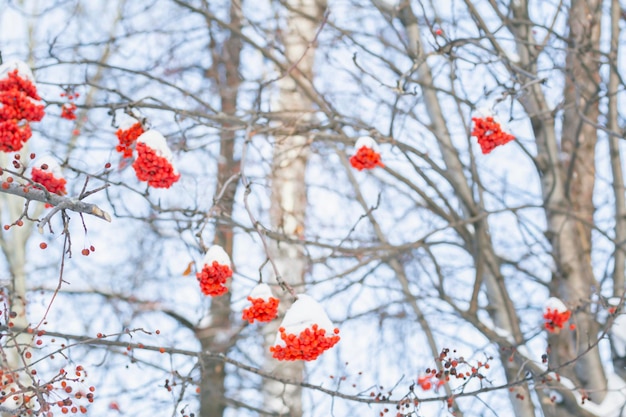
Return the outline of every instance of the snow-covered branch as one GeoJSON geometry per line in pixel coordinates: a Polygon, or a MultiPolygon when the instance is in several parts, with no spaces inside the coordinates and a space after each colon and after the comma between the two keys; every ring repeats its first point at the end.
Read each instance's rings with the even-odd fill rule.
{"type": "Polygon", "coordinates": [[[59,211],[66,210],[92,215],[105,220],[111,223],[111,216],[105,211],[94,204],[88,203],[75,198],[52,194],[46,190],[34,188],[31,186],[26,186],[15,182],[9,183],[5,181],[0,188],[0,192],[15,195],[23,198],[29,201],[37,201],[49,204],[53,206],[51,212],[38,222],[38,228],[41,228],[48,222],[51,217],[59,211]]]}

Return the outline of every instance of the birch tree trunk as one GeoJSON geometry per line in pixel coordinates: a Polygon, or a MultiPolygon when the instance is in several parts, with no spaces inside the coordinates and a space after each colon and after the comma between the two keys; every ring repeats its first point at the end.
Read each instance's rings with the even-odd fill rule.
{"type": "MultiPolygon", "coordinates": [[[[9,299],[9,310],[12,317],[10,321],[15,329],[26,329],[29,325],[27,314],[27,285],[26,262],[26,246],[34,228],[31,222],[25,221],[23,226],[14,226],[8,231],[3,231],[0,235],[0,246],[7,262],[10,274],[9,299]]],[[[29,361],[23,354],[26,348],[32,344],[33,340],[32,335],[24,331],[17,330],[12,337],[6,339],[2,352],[4,360],[2,366],[3,370],[13,372],[13,377],[17,379],[22,387],[30,386],[30,377],[25,372],[15,371],[23,368],[29,361]]],[[[0,192],[0,212],[3,224],[11,224],[19,219],[24,209],[25,201],[18,197],[0,192]]],[[[1,166],[9,166],[14,154],[0,154],[1,166]]],[[[20,153],[25,161],[28,154],[28,149],[26,145],[20,153]]]]}
{"type": "MultiPolygon", "coordinates": [[[[279,94],[274,110],[282,126],[280,130],[294,133],[276,137],[272,168],[272,192],[270,213],[273,229],[286,239],[274,241],[271,255],[284,281],[302,293],[305,280],[306,258],[302,246],[291,241],[304,238],[306,208],[307,202],[305,175],[308,154],[309,139],[303,131],[313,119],[314,106],[311,100],[297,84],[312,85],[315,48],[314,42],[325,7],[324,3],[318,0],[288,0],[284,3],[288,10],[287,23],[283,38],[287,71],[278,82],[279,94]]],[[[264,384],[264,399],[267,410],[294,417],[302,416],[302,393],[300,387],[269,380],[264,384]]],[[[278,377],[301,382],[304,368],[304,362],[279,362],[268,356],[267,365],[278,377]]],[[[266,345],[274,344],[279,322],[274,320],[267,328],[266,345]]],[[[294,301],[284,292],[280,296],[283,309],[294,301]]]]}
{"type": "Polygon", "coordinates": [[[588,352],[591,344],[596,341],[599,327],[591,310],[590,295],[596,293],[599,288],[591,267],[591,225],[593,221],[593,192],[595,181],[595,148],[597,140],[597,127],[600,84],[599,65],[599,49],[601,9],[602,2],[591,0],[574,0],[569,8],[569,45],[566,66],[563,125],[561,142],[563,159],[562,171],[563,185],[562,192],[545,192],[549,199],[546,208],[557,265],[557,273],[554,277],[554,290],[560,298],[567,301],[575,312],[576,332],[561,332],[550,337],[550,342],[558,349],[553,349],[552,364],[556,365],[578,358],[572,370],[563,373],[591,393],[590,400],[601,403],[606,394],[606,378],[597,347],[588,352]]]}

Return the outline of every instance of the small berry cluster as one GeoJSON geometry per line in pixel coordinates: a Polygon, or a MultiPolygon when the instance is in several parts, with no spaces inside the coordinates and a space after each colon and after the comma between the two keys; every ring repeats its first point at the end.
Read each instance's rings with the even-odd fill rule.
{"type": "MultiPolygon", "coordinates": [[[[571,315],[571,311],[568,310],[563,312],[556,309],[547,308],[543,316],[545,323],[545,327],[549,332],[553,333],[557,332],[564,327],[564,324],[570,319],[571,315]]],[[[570,327],[573,331],[572,325],[570,327]]]]}
{"type": "Polygon", "coordinates": [[[226,293],[228,289],[225,285],[227,279],[231,277],[233,273],[232,269],[227,265],[223,265],[214,260],[211,265],[205,264],[203,267],[202,271],[196,274],[197,279],[199,282],[202,293],[208,296],[220,296],[226,293]]]}
{"type": "Polygon", "coordinates": [[[444,380],[437,378],[433,386],[432,378],[437,374],[436,370],[431,370],[430,373],[426,373],[426,374],[419,377],[418,378],[417,382],[424,391],[428,391],[434,386],[437,388],[445,384],[444,380]]]}
{"type": "MultiPolygon", "coordinates": [[[[469,363],[462,357],[450,356],[450,348],[443,348],[436,360],[442,364],[441,369],[435,369],[427,368],[424,375],[418,377],[417,383],[423,391],[427,391],[433,388],[438,388],[454,379],[464,381],[470,378],[475,378],[482,379],[485,377],[481,372],[482,369],[487,370],[491,367],[488,362],[477,361],[474,365],[469,363]]],[[[456,353],[455,349],[452,354],[456,353]]],[[[491,360],[490,356],[487,360],[491,360]]]]}
{"type": "Polygon", "coordinates": [[[253,323],[255,320],[259,322],[269,322],[277,316],[278,310],[279,300],[273,297],[269,297],[269,299],[259,298],[253,298],[250,296],[246,297],[252,304],[249,308],[243,310],[242,317],[243,320],[247,320],[249,323],[253,323]]]}
{"type": "Polygon", "coordinates": [[[118,129],[116,133],[119,143],[116,147],[116,151],[122,153],[124,158],[131,158],[133,153],[132,146],[139,136],[140,136],[145,132],[141,124],[142,123],[137,122],[127,129],[118,129]]]}
{"type": "Polygon", "coordinates": [[[77,118],[76,114],[77,106],[73,101],[81,95],[77,92],[73,92],[64,92],[59,95],[62,97],[67,97],[68,102],[63,104],[61,108],[61,118],[69,120],[74,120],[77,118]]]}
{"type": "Polygon", "coordinates": [[[46,164],[42,164],[41,169],[35,168],[32,169],[32,180],[44,186],[46,190],[54,194],[63,195],[67,194],[66,187],[65,188],[67,181],[63,178],[56,178],[52,172],[46,172],[48,167],[46,164]]]}
{"type": "Polygon", "coordinates": [[[350,158],[350,163],[352,167],[360,171],[366,169],[372,169],[378,166],[384,167],[384,164],[382,163],[380,154],[373,149],[366,146],[361,146],[357,151],[357,153],[350,158]]]}
{"type": "Polygon", "coordinates": [[[177,173],[171,163],[164,157],[157,154],[157,152],[144,143],[138,142],[136,147],[138,154],[137,158],[132,166],[136,173],[137,177],[140,181],[147,181],[149,186],[156,188],[169,188],[180,178],[180,174],[177,173]]]}
{"type": "Polygon", "coordinates": [[[44,115],[44,106],[37,103],[40,99],[35,86],[31,81],[20,76],[17,69],[7,73],[8,77],[0,80],[0,151],[7,152],[17,151],[21,149],[26,141],[32,136],[32,132],[30,128],[29,122],[40,121],[44,115]]]}
{"type": "MultiPolygon", "coordinates": [[[[571,316],[571,312],[561,300],[555,297],[550,297],[545,304],[543,317],[545,321],[544,325],[547,330],[552,333],[559,333],[571,316]]],[[[570,330],[574,330],[576,325],[572,324],[569,326],[570,330]]]]}
{"type": "Polygon", "coordinates": [[[304,360],[309,361],[314,360],[325,351],[333,347],[341,339],[338,335],[340,329],[334,328],[335,335],[330,336],[326,336],[326,330],[318,328],[318,324],[313,324],[312,326],[301,331],[299,335],[291,334],[287,334],[284,327],[279,328],[280,337],[286,346],[276,345],[270,347],[270,351],[275,359],[291,361],[298,360],[304,360]]]}
{"type": "Polygon", "coordinates": [[[87,410],[86,406],[78,403],[86,400],[89,403],[94,403],[95,386],[91,386],[86,390],[72,386],[73,382],[82,385],[85,381],[87,374],[83,367],[79,365],[75,369],[74,376],[63,369],[59,370],[59,376],[52,382],[46,385],[47,392],[56,391],[60,394],[64,392],[67,396],[66,398],[46,404],[43,408],[48,410],[46,416],[54,416],[51,410],[52,406],[58,406],[62,414],[75,414],[79,413],[86,414],[87,410]]]}
{"type": "Polygon", "coordinates": [[[483,154],[488,154],[496,147],[508,143],[516,138],[512,135],[503,131],[501,125],[491,116],[486,117],[473,117],[474,127],[471,134],[472,136],[476,137],[481,148],[483,154]]]}

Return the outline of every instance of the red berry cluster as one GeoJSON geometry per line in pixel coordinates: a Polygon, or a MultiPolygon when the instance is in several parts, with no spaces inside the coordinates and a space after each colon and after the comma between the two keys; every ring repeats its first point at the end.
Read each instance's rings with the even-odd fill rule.
{"type": "Polygon", "coordinates": [[[45,387],[48,392],[56,391],[57,395],[65,396],[65,398],[45,404],[42,408],[46,411],[45,416],[53,416],[52,407],[58,406],[62,414],[76,414],[78,413],[87,414],[87,407],[78,403],[86,400],[89,403],[93,403],[95,395],[95,387],[91,386],[86,390],[82,389],[87,374],[83,367],[79,365],[76,368],[73,376],[63,369],[60,370],[57,378],[46,385],[45,387]],[[77,387],[72,386],[72,383],[78,383],[77,387]]]}
{"type": "Polygon", "coordinates": [[[132,157],[132,145],[140,135],[144,133],[144,130],[141,124],[137,122],[127,129],[126,130],[120,129],[117,130],[116,135],[119,141],[119,145],[116,146],[116,151],[122,153],[123,153],[123,158],[128,158],[132,157]]]}
{"type": "Polygon", "coordinates": [[[432,380],[436,374],[436,370],[431,370],[431,372],[419,377],[418,378],[417,382],[424,391],[430,390],[434,386],[438,388],[446,383],[441,379],[435,378],[434,385],[432,380]]]}
{"type": "Polygon", "coordinates": [[[77,106],[73,101],[80,96],[78,92],[73,93],[69,92],[67,93],[61,93],[60,96],[68,98],[69,102],[62,105],[61,117],[68,120],[75,120],[77,117],[75,113],[77,106]]]}
{"type": "Polygon", "coordinates": [[[278,313],[279,300],[273,297],[269,297],[269,299],[255,298],[248,296],[247,299],[253,304],[248,308],[243,310],[242,317],[243,320],[247,320],[249,323],[253,323],[255,320],[261,322],[268,322],[274,319],[278,313]]]}
{"type": "Polygon", "coordinates": [[[23,145],[32,135],[29,122],[36,121],[40,121],[44,115],[44,106],[37,103],[40,99],[35,86],[30,80],[20,77],[16,68],[15,70],[8,73],[8,77],[0,80],[0,151],[7,152],[17,151],[21,149],[23,145]]]}
{"type": "Polygon", "coordinates": [[[350,158],[350,163],[352,167],[360,171],[364,169],[372,169],[378,166],[383,167],[385,165],[381,162],[381,158],[380,154],[373,149],[367,146],[363,146],[358,149],[357,153],[350,158]]]}
{"type": "MultiPolygon", "coordinates": [[[[484,379],[484,375],[480,371],[490,369],[490,363],[478,361],[474,366],[468,362],[462,357],[458,357],[450,355],[450,348],[443,348],[436,360],[441,363],[440,369],[435,369],[427,368],[424,375],[418,377],[417,383],[424,392],[433,388],[438,388],[454,379],[464,381],[470,378],[484,379]]],[[[456,350],[451,353],[454,355],[456,350]]],[[[493,359],[489,356],[488,360],[493,359]]]]}
{"type": "Polygon", "coordinates": [[[65,186],[67,182],[64,178],[57,178],[50,172],[45,172],[46,166],[47,165],[43,164],[42,169],[34,168],[32,170],[32,180],[44,186],[49,192],[54,194],[63,195],[67,194],[65,186]]]}
{"type": "MultiPolygon", "coordinates": [[[[560,331],[563,327],[565,323],[569,320],[571,316],[571,312],[569,310],[562,312],[555,309],[547,308],[547,309],[543,316],[545,320],[545,327],[548,331],[553,333],[560,331]]],[[[573,325],[569,327],[573,329],[573,325]]]]}
{"type": "Polygon", "coordinates": [[[220,296],[226,293],[228,289],[225,285],[227,279],[232,276],[233,272],[229,266],[219,264],[217,261],[213,261],[212,265],[204,265],[202,271],[196,274],[196,276],[199,282],[202,293],[208,296],[220,296]]]}
{"type": "Polygon", "coordinates": [[[76,116],[75,112],[77,108],[76,104],[72,103],[65,103],[64,105],[63,103],[61,117],[68,120],[75,120],[77,116],[76,116]]]}
{"type": "Polygon", "coordinates": [[[478,117],[473,117],[474,126],[471,135],[476,137],[481,148],[483,154],[489,154],[496,146],[503,145],[515,139],[514,136],[503,131],[499,123],[496,122],[492,116],[482,118],[478,117]]]}
{"type": "Polygon", "coordinates": [[[287,334],[284,327],[279,328],[280,336],[286,346],[275,345],[270,347],[270,351],[275,359],[291,361],[298,360],[304,360],[309,361],[314,360],[325,351],[333,347],[341,339],[338,335],[340,329],[334,328],[335,335],[326,337],[326,329],[319,329],[317,324],[313,324],[311,328],[304,329],[299,335],[291,334],[287,334]]]}
{"type": "Polygon", "coordinates": [[[138,154],[137,158],[132,166],[136,173],[137,177],[140,181],[147,181],[149,186],[156,188],[168,188],[180,178],[180,174],[177,174],[169,161],[165,158],[159,155],[152,149],[144,143],[138,142],[136,147],[138,154]]]}

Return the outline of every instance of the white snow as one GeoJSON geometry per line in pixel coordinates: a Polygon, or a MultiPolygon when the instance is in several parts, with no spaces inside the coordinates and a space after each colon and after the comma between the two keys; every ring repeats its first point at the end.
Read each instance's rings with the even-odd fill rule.
{"type": "MultiPolygon", "coordinates": [[[[607,394],[601,404],[586,400],[583,405],[581,392],[570,379],[552,372],[548,374],[554,381],[558,380],[561,386],[570,391],[575,398],[579,407],[593,414],[598,417],[626,417],[626,408],[623,407],[626,403],[626,382],[616,374],[611,372],[607,372],[607,394]]],[[[517,346],[517,353],[525,357],[528,361],[532,361],[536,366],[545,371],[547,368],[545,364],[532,360],[526,349],[521,349],[523,346],[517,346]]],[[[561,401],[563,397],[557,396],[556,401],[561,401]]]]}
{"type": "Polygon", "coordinates": [[[7,78],[9,73],[16,69],[21,78],[27,79],[34,83],[35,80],[32,72],[29,66],[25,62],[18,60],[14,59],[12,60],[8,60],[1,65],[0,66],[0,79],[7,78]]]}
{"type": "Polygon", "coordinates": [[[551,311],[555,311],[559,313],[563,313],[567,311],[568,311],[568,309],[563,302],[559,299],[555,297],[550,297],[547,301],[545,305],[545,308],[546,312],[549,308],[551,311]]]}
{"type": "Polygon", "coordinates": [[[377,152],[378,152],[378,145],[374,139],[368,136],[360,136],[356,142],[355,147],[357,150],[363,147],[366,147],[372,149],[377,152]]]}
{"type": "Polygon", "coordinates": [[[119,124],[119,129],[123,130],[124,131],[129,129],[133,126],[139,122],[139,121],[135,119],[130,117],[125,117],[119,124]]]}
{"type": "Polygon", "coordinates": [[[213,262],[216,261],[221,265],[225,265],[232,269],[230,257],[228,255],[220,245],[214,245],[209,248],[203,260],[203,265],[212,265],[213,262]]]}
{"type": "MultiPolygon", "coordinates": [[[[599,417],[615,417],[626,416],[626,412],[622,414],[622,408],[626,402],[626,382],[614,373],[607,374],[607,393],[602,403],[598,404],[588,400],[582,403],[582,396],[571,381],[563,376],[559,376],[561,385],[562,385],[571,391],[580,407],[581,408],[599,417]]],[[[556,379],[556,374],[551,373],[550,376],[556,379]]]]}
{"type": "Polygon", "coordinates": [[[626,314],[621,314],[616,317],[610,330],[611,339],[612,345],[616,353],[621,357],[626,356],[626,314]]]}
{"type": "Polygon", "coordinates": [[[137,142],[145,143],[149,147],[155,151],[158,155],[167,159],[170,163],[173,159],[173,155],[167,144],[167,142],[164,136],[155,130],[148,130],[138,137],[137,142]]]}
{"type": "Polygon", "coordinates": [[[42,170],[46,172],[52,173],[55,178],[62,178],[63,176],[61,168],[57,160],[51,156],[47,155],[37,159],[31,167],[36,168],[42,170]],[[41,168],[43,164],[47,165],[47,169],[43,169],[41,168]]]}
{"type": "Polygon", "coordinates": [[[274,297],[272,292],[270,288],[267,284],[263,283],[261,283],[254,287],[255,288],[251,291],[250,296],[251,298],[256,299],[260,298],[266,301],[270,299],[268,298],[274,297]]]}
{"type": "Polygon", "coordinates": [[[505,49],[506,57],[507,57],[509,61],[516,64],[520,62],[520,56],[514,51],[505,49]]]}
{"type": "MultiPolygon", "coordinates": [[[[326,329],[326,336],[334,335],[334,326],[328,317],[325,311],[321,305],[311,297],[305,294],[300,294],[297,301],[288,309],[280,326],[284,328],[286,333],[298,335],[304,330],[311,327],[313,324],[317,324],[319,329],[326,329]]],[[[280,333],[277,333],[275,345],[285,346],[284,342],[280,337],[280,333]]]]}

